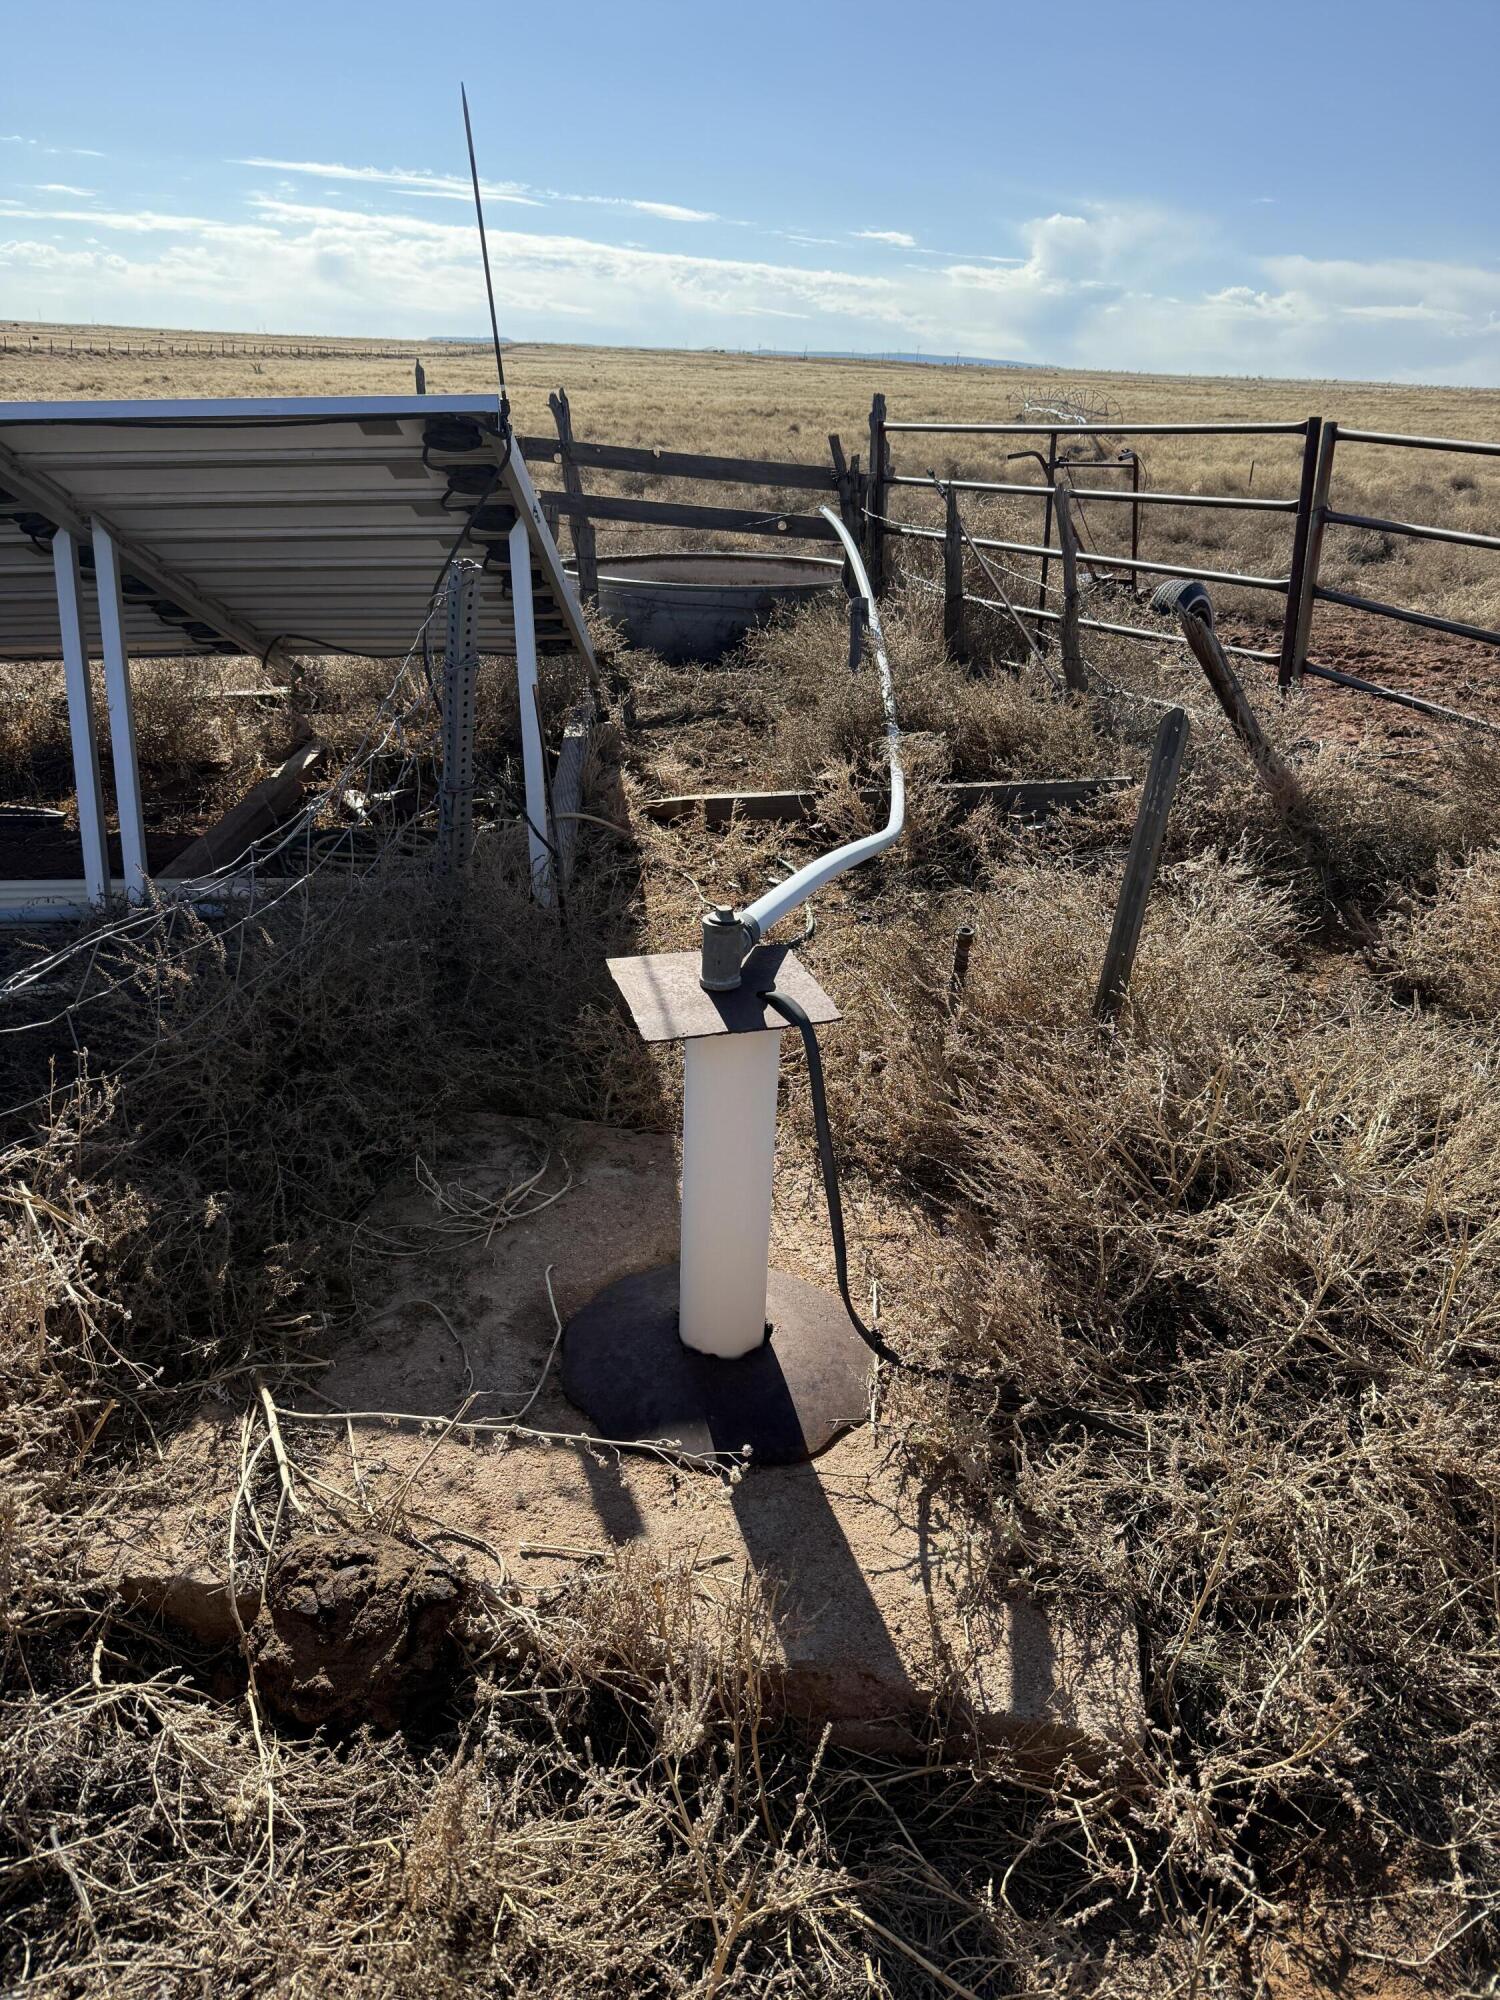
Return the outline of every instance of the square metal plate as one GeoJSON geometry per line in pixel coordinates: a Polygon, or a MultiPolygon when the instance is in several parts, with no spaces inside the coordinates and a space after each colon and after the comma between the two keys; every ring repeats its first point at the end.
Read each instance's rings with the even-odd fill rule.
{"type": "Polygon", "coordinates": [[[758,997],[772,986],[800,1004],[815,1025],[839,1021],[840,1012],[787,945],[761,944],[745,960],[740,988],[724,993],[707,993],[699,983],[701,955],[690,952],[607,959],[607,967],[637,1028],[646,1042],[666,1042],[726,1034],[786,1029],[790,1024],[758,997]]]}

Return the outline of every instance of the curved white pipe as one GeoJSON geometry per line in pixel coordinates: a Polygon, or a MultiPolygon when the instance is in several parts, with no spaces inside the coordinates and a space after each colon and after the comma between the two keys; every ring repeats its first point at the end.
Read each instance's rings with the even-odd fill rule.
{"type": "Polygon", "coordinates": [[[905,783],[890,667],[887,659],[878,611],[856,543],[837,514],[826,506],[820,510],[840,539],[865,610],[866,625],[879,674],[890,772],[890,805],[887,823],[880,831],[847,843],[803,867],[740,912],[740,921],[753,941],[798,908],[815,891],[894,844],[905,827],[905,783]]]}

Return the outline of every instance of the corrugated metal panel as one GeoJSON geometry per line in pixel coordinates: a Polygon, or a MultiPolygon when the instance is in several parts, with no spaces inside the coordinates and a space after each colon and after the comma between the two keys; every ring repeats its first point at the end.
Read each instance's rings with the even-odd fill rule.
{"type": "MultiPolygon", "coordinates": [[[[129,645],[138,656],[266,649],[282,638],[302,652],[406,653],[421,629],[439,573],[453,547],[487,562],[479,629],[485,650],[512,651],[506,533],[517,513],[529,521],[539,646],[588,645],[577,604],[518,451],[507,454],[492,396],[44,404],[0,404],[0,658],[57,657],[60,648],[49,547],[53,527],[82,532],[95,517],[108,527],[120,552],[129,645]],[[204,643],[203,627],[213,627],[220,644],[204,643]]],[[[99,643],[90,579],[85,575],[85,626],[91,647],[99,643]]],[[[442,645],[442,620],[431,634],[442,645]]]]}

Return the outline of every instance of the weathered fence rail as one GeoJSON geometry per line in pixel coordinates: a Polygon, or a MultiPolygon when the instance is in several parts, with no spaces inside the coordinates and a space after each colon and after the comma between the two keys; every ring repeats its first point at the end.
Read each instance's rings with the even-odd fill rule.
{"type": "Polygon", "coordinates": [[[857,522],[862,508],[858,456],[846,462],[839,437],[831,434],[829,462],[786,461],[678,451],[659,447],[602,443],[576,438],[566,395],[560,389],[550,400],[558,435],[517,435],[516,444],[530,465],[560,465],[564,489],[538,495],[549,517],[567,520],[572,531],[581,587],[586,597],[597,595],[598,561],[592,524],[602,522],[827,542],[838,538],[824,516],[771,506],[725,506],[601,493],[585,487],[584,471],[613,473],[833,496],[847,519],[857,522]]]}

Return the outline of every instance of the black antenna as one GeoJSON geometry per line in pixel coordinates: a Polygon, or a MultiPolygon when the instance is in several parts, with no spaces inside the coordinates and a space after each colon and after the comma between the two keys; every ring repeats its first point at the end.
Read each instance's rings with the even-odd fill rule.
{"type": "Polygon", "coordinates": [[[500,398],[502,418],[508,417],[508,398],[505,379],[501,338],[500,339],[480,188],[470,114],[465,87],[461,84],[461,96],[469,160],[490,316],[500,398]]]}

